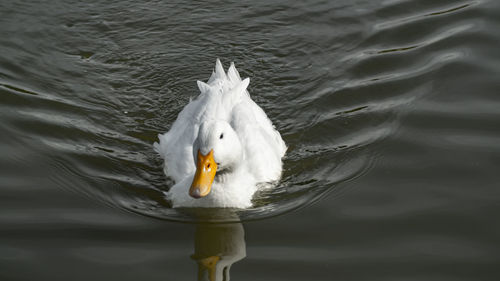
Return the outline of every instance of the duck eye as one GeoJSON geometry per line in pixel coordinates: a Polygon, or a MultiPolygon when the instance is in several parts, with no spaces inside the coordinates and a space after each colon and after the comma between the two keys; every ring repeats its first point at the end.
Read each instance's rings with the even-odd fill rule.
{"type": "Polygon", "coordinates": [[[223,139],[223,132],[220,136],[220,139],[223,139]]]}

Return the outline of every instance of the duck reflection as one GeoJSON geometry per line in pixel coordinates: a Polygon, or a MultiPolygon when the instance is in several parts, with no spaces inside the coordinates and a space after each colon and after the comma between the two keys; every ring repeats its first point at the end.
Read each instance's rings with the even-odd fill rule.
{"type": "Polygon", "coordinates": [[[198,263],[198,280],[217,281],[225,281],[229,280],[230,268],[232,264],[242,259],[246,256],[246,247],[244,237],[244,231],[242,223],[234,223],[230,224],[199,224],[196,226],[195,237],[194,254],[190,257],[198,263]]]}

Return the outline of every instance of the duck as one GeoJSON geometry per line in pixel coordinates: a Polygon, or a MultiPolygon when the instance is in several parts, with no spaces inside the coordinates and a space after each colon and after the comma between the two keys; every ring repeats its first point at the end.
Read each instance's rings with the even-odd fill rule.
{"type": "Polygon", "coordinates": [[[154,142],[154,149],[164,160],[163,170],[166,176],[174,181],[174,185],[165,193],[167,200],[171,203],[173,208],[189,207],[206,208],[248,208],[252,206],[252,199],[257,190],[264,188],[271,188],[279,181],[282,171],[282,160],[287,149],[286,144],[262,108],[252,100],[247,90],[250,81],[249,78],[241,79],[233,61],[226,73],[221,62],[218,58],[211,76],[207,82],[197,81],[200,94],[183,108],[170,128],[166,133],[158,135],[158,142],[154,142]]]}

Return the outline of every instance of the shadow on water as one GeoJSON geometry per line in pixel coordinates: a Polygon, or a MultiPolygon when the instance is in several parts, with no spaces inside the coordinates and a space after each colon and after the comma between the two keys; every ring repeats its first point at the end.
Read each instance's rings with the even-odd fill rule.
{"type": "Polygon", "coordinates": [[[246,257],[245,231],[238,215],[237,210],[220,208],[211,209],[201,208],[187,208],[182,210],[187,213],[190,217],[194,217],[201,221],[216,220],[233,221],[233,223],[205,223],[201,222],[195,224],[194,243],[194,253],[189,257],[197,263],[198,281],[217,281],[230,280],[230,270],[232,265],[246,257]]]}
{"type": "Polygon", "coordinates": [[[194,243],[194,254],[190,257],[197,262],[198,268],[198,281],[215,281],[230,280],[230,270],[232,265],[246,257],[246,248],[244,236],[244,229],[242,223],[234,223],[230,224],[196,224],[194,243]]]}

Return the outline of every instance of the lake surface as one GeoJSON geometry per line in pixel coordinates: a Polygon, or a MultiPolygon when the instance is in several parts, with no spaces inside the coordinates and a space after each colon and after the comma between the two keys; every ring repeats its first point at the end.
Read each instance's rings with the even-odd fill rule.
{"type": "Polygon", "coordinates": [[[229,280],[237,280],[500,280],[500,1],[460,1],[342,1],[256,1],[246,4],[235,2],[104,1],[1,1],[0,13],[0,280],[229,280]],[[233,60],[242,77],[251,77],[249,91],[253,99],[265,110],[289,147],[284,163],[283,178],[274,191],[256,194],[253,209],[227,214],[219,210],[205,215],[205,220],[226,221],[244,220],[243,224],[194,224],[199,215],[170,208],[162,194],[173,184],[164,177],[161,158],[152,150],[158,134],[167,131],[181,109],[197,94],[196,80],[208,80],[217,57],[228,67],[233,60]]]}

